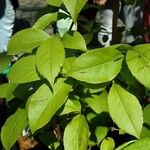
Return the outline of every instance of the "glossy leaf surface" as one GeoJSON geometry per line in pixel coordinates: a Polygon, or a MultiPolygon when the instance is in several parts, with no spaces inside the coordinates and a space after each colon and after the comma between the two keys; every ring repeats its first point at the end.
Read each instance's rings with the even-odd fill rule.
{"type": "Polygon", "coordinates": [[[87,51],[86,44],[84,39],[82,35],[78,32],[73,32],[75,33],[67,33],[63,36],[62,41],[64,45],[65,48],[74,49],[75,49],[83,51],[87,51]]]}
{"type": "Polygon", "coordinates": [[[119,72],[121,68],[122,58],[123,57],[121,53],[117,51],[113,48],[99,48],[101,49],[97,49],[89,51],[83,54],[75,60],[67,74],[68,75],[78,80],[80,80],[89,83],[101,83],[109,81],[116,77],[119,72]]]}
{"type": "Polygon", "coordinates": [[[35,56],[33,55],[28,55],[30,56],[23,57],[14,64],[8,74],[8,77],[11,82],[16,83],[25,83],[38,80],[40,79],[36,71],[35,60],[35,56]]]}
{"type": "Polygon", "coordinates": [[[64,146],[65,150],[87,150],[88,142],[89,130],[88,125],[84,116],[82,115],[77,115],[77,116],[73,118],[73,120],[69,123],[65,129],[64,136],[64,146]]]}
{"type": "Polygon", "coordinates": [[[72,86],[66,83],[65,82],[67,81],[60,80],[54,85],[53,90],[53,92],[52,92],[47,84],[43,84],[33,95],[29,101],[28,110],[29,123],[31,128],[32,132],[34,132],[38,129],[42,127],[48,123],[56,112],[65,102],[68,96],[68,93],[71,91],[72,87],[72,86]]]}
{"type": "Polygon", "coordinates": [[[133,50],[128,51],[126,59],[127,63],[128,66],[131,72],[140,83],[149,88],[150,88],[150,79],[148,75],[150,74],[150,44],[143,44],[145,45],[140,45],[133,47],[133,50]]]}
{"type": "Polygon", "coordinates": [[[75,24],[77,21],[77,19],[78,15],[84,6],[86,4],[87,0],[63,0],[63,2],[71,16],[74,21],[75,24]]]}
{"type": "Polygon", "coordinates": [[[33,27],[37,29],[39,29],[43,30],[49,25],[57,20],[57,14],[59,13],[51,13],[44,15],[36,21],[36,22],[33,27]]]}
{"type": "Polygon", "coordinates": [[[38,49],[36,56],[36,65],[38,70],[40,74],[46,78],[53,86],[55,78],[57,76],[60,71],[61,67],[62,67],[64,62],[65,56],[64,48],[61,42],[56,36],[45,41],[38,49]]]}
{"type": "Polygon", "coordinates": [[[13,145],[17,140],[27,125],[27,115],[24,109],[19,108],[15,113],[16,114],[14,114],[8,118],[6,122],[2,128],[1,135],[2,142],[4,147],[5,147],[5,150],[10,150],[13,145]]]}
{"type": "Polygon", "coordinates": [[[8,47],[8,54],[13,55],[15,55],[21,52],[30,53],[32,52],[32,49],[37,47],[47,39],[50,37],[47,33],[41,30],[40,30],[33,28],[28,28],[30,29],[25,29],[18,32],[13,36],[9,42],[8,47]]]}
{"type": "Polygon", "coordinates": [[[122,129],[126,132],[138,138],[140,138],[140,134],[142,127],[143,121],[142,110],[140,104],[135,96],[131,94],[124,89],[120,86],[116,84],[113,84],[110,90],[108,98],[108,103],[110,115],[115,123],[122,129]]]}

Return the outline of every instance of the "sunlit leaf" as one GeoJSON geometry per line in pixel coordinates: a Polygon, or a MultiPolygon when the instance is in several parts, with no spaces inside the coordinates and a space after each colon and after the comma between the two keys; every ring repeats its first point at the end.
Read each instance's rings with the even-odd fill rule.
{"type": "Polygon", "coordinates": [[[70,84],[66,83],[67,81],[62,80],[58,80],[58,82],[54,85],[53,89],[53,93],[47,84],[43,84],[32,96],[30,100],[29,101],[28,108],[28,112],[29,122],[32,132],[34,132],[38,129],[42,127],[48,123],[56,112],[65,102],[68,96],[68,93],[71,91],[72,87],[70,84]]]}
{"type": "Polygon", "coordinates": [[[59,7],[63,2],[63,0],[47,0],[47,3],[50,5],[59,7]]]}
{"type": "Polygon", "coordinates": [[[118,127],[122,129],[126,132],[138,138],[140,138],[140,134],[142,127],[143,121],[142,110],[139,102],[137,98],[118,85],[117,84],[113,84],[110,90],[108,98],[108,103],[110,115],[115,123],[119,126],[118,127]]]}
{"type": "Polygon", "coordinates": [[[49,25],[57,20],[57,14],[59,13],[48,13],[50,14],[46,14],[42,16],[42,17],[37,20],[33,27],[37,29],[39,29],[43,30],[49,25]]]}
{"type": "Polygon", "coordinates": [[[14,64],[8,74],[8,77],[11,82],[18,83],[25,83],[38,80],[40,79],[37,72],[36,71],[35,60],[35,56],[33,55],[28,55],[30,56],[23,57],[14,64]]]}
{"type": "Polygon", "coordinates": [[[148,75],[150,74],[150,44],[142,44],[144,45],[140,45],[133,47],[133,50],[128,51],[126,59],[127,63],[128,66],[131,72],[140,83],[149,88],[150,88],[150,79],[148,75]]]}
{"type": "Polygon", "coordinates": [[[111,47],[109,48],[101,48],[89,51],[83,54],[75,60],[67,74],[68,75],[78,80],[83,81],[88,83],[92,83],[96,84],[97,83],[101,83],[109,81],[116,77],[119,72],[121,68],[122,58],[123,57],[121,53],[115,50],[115,49],[111,47]]]}
{"type": "Polygon", "coordinates": [[[86,4],[87,0],[63,0],[64,4],[66,7],[68,11],[71,15],[71,16],[75,23],[77,22],[77,18],[80,12],[84,6],[86,4]]]}
{"type": "Polygon", "coordinates": [[[65,150],[87,150],[88,142],[89,130],[88,125],[84,116],[82,115],[77,115],[77,116],[73,118],[73,120],[69,123],[65,129],[64,136],[64,146],[65,150]]]}
{"type": "Polygon", "coordinates": [[[1,137],[2,143],[5,149],[6,150],[10,150],[13,145],[17,140],[21,134],[23,130],[27,125],[27,115],[24,109],[19,108],[13,115],[9,117],[3,127],[2,126],[1,137]]]}
{"type": "Polygon", "coordinates": [[[62,67],[64,62],[65,56],[64,48],[60,40],[56,36],[47,40],[38,48],[36,56],[36,65],[38,70],[40,74],[46,78],[51,84],[52,86],[54,83],[54,81],[59,72],[60,72],[61,68],[62,67]]]}
{"type": "Polygon", "coordinates": [[[125,150],[149,150],[150,148],[150,138],[146,138],[139,140],[128,146],[123,149],[125,150]]]}
{"type": "Polygon", "coordinates": [[[51,36],[50,35],[43,31],[38,29],[32,28],[28,28],[30,29],[25,29],[18,32],[13,36],[9,42],[8,47],[8,54],[13,55],[17,54],[21,52],[30,53],[32,52],[32,49],[37,47],[47,39],[51,36]]]}
{"type": "Polygon", "coordinates": [[[84,39],[82,35],[78,32],[74,32],[70,33],[67,33],[63,36],[62,41],[64,45],[65,48],[74,49],[80,50],[83,51],[87,51],[86,44],[84,39]]]}

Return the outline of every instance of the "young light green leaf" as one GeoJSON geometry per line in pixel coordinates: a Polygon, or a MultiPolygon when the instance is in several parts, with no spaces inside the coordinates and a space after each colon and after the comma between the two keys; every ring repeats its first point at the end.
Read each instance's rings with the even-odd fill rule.
{"type": "Polygon", "coordinates": [[[86,44],[84,39],[82,35],[78,32],[69,32],[71,33],[67,33],[63,36],[62,41],[64,45],[65,48],[74,49],[83,51],[87,51],[86,44]]]}
{"type": "Polygon", "coordinates": [[[140,138],[140,134],[142,127],[143,121],[142,110],[139,102],[136,97],[128,92],[124,89],[118,85],[117,84],[113,84],[110,90],[108,98],[108,104],[110,115],[115,123],[123,130],[128,133],[138,138],[140,138]]]}
{"type": "Polygon", "coordinates": [[[57,76],[60,71],[61,67],[62,67],[64,62],[65,56],[64,48],[59,38],[55,36],[54,37],[47,40],[38,48],[36,56],[36,65],[38,70],[40,74],[46,78],[50,83],[52,86],[54,83],[55,77],[57,76]]]}
{"type": "Polygon", "coordinates": [[[105,91],[104,91],[99,95],[92,95],[89,97],[85,98],[85,100],[88,104],[93,110],[94,111],[98,114],[102,113],[103,112],[108,112],[108,105],[107,101],[108,93],[105,91]]]}
{"type": "Polygon", "coordinates": [[[113,139],[109,137],[107,137],[107,138],[103,140],[100,146],[100,150],[114,150],[115,146],[115,143],[113,139]]]}
{"type": "Polygon", "coordinates": [[[2,126],[1,137],[2,143],[5,149],[6,150],[10,150],[13,145],[17,140],[21,134],[23,130],[27,125],[27,115],[24,109],[19,108],[13,115],[9,117],[3,127],[2,126]]]}
{"type": "Polygon", "coordinates": [[[73,120],[69,123],[65,129],[64,136],[64,146],[65,150],[87,150],[88,142],[89,130],[87,122],[84,116],[82,115],[77,115],[77,116],[73,118],[73,120]]]}
{"type": "Polygon", "coordinates": [[[57,20],[57,14],[59,13],[51,13],[44,15],[36,21],[36,22],[33,27],[37,29],[39,29],[43,30],[49,25],[57,20]]]}
{"type": "Polygon", "coordinates": [[[54,85],[53,90],[53,94],[52,92],[48,86],[47,84],[43,84],[32,96],[30,100],[29,99],[28,112],[29,122],[32,132],[34,132],[38,129],[42,127],[47,124],[56,112],[65,102],[68,96],[68,93],[71,91],[72,87],[72,86],[65,81],[61,79],[54,85]]]}
{"type": "Polygon", "coordinates": [[[149,73],[150,75],[150,44],[142,44],[144,45],[140,45],[133,47],[133,50],[128,51],[126,59],[127,63],[128,66],[131,72],[140,83],[149,88],[150,88],[150,79],[148,75],[149,73]]]}
{"type": "Polygon", "coordinates": [[[74,21],[75,24],[77,22],[77,18],[80,12],[84,6],[86,4],[87,0],[63,0],[64,4],[66,7],[71,16],[74,21]]]}
{"type": "Polygon", "coordinates": [[[21,31],[20,31],[13,36],[9,42],[8,47],[8,54],[11,55],[15,55],[21,52],[30,53],[32,52],[32,49],[37,47],[51,36],[49,35],[45,32],[41,30],[33,28],[28,28],[30,29],[25,29],[21,31]]]}
{"type": "Polygon", "coordinates": [[[80,112],[81,110],[81,106],[80,102],[76,100],[72,100],[68,99],[68,100],[65,104],[64,108],[60,115],[69,114],[67,113],[76,112],[80,112]]]}
{"type": "Polygon", "coordinates": [[[149,150],[150,148],[150,138],[146,138],[139,140],[128,146],[123,149],[124,150],[149,150]]]}
{"type": "Polygon", "coordinates": [[[12,57],[7,55],[6,53],[2,53],[1,55],[0,53],[0,72],[1,74],[3,70],[6,69],[6,68],[9,64],[11,61],[12,57]]]}
{"type": "Polygon", "coordinates": [[[95,133],[97,140],[98,145],[106,136],[108,132],[108,128],[106,127],[98,126],[95,131],[95,133]]]}
{"type": "Polygon", "coordinates": [[[70,69],[67,73],[67,75],[72,77],[78,80],[80,80],[88,83],[92,83],[96,84],[97,83],[101,83],[109,81],[116,77],[119,72],[121,68],[122,59],[123,55],[119,52],[115,50],[116,49],[112,47],[108,47],[106,48],[100,48],[93,50],[87,52],[83,54],[75,60],[70,69]]]}
{"type": "Polygon", "coordinates": [[[59,7],[63,2],[63,0],[47,0],[47,3],[50,5],[59,7]]]}
{"type": "Polygon", "coordinates": [[[8,74],[8,77],[11,82],[18,83],[25,83],[38,80],[40,79],[36,71],[35,60],[35,56],[33,55],[28,55],[30,56],[23,57],[14,64],[8,74]]]}
{"type": "Polygon", "coordinates": [[[57,29],[61,37],[63,37],[65,33],[69,31],[69,30],[74,31],[75,30],[76,32],[77,28],[75,24],[72,26],[72,24],[73,20],[69,17],[66,18],[63,18],[57,21],[57,29]]]}
{"type": "Polygon", "coordinates": [[[5,84],[0,85],[0,98],[5,98],[7,94],[9,87],[9,83],[5,83],[5,84]]]}

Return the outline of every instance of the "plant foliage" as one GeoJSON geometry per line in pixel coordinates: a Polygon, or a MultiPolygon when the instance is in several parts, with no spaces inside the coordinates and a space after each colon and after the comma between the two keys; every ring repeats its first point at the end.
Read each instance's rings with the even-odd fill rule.
{"type": "Polygon", "coordinates": [[[87,0],[47,0],[48,4],[57,8],[56,12],[49,13],[39,18],[32,28],[23,30],[15,34],[11,39],[8,46],[8,55],[15,55],[24,52],[24,54],[12,67],[8,75],[9,83],[0,85],[0,98],[6,98],[8,107],[10,102],[17,103],[17,107],[16,112],[7,119],[1,130],[1,140],[3,145],[6,150],[10,150],[21,134],[26,127],[31,131],[32,136],[38,137],[42,141],[51,149],[58,149],[62,146],[67,150],[86,150],[90,148],[105,150],[112,150],[116,148],[116,150],[146,150],[150,149],[150,133],[149,135],[150,121],[149,116],[150,108],[147,100],[145,103],[144,100],[148,96],[150,85],[150,44],[146,44],[134,46],[124,45],[115,45],[105,48],[90,49],[86,44],[86,35],[83,36],[78,30],[72,32],[72,26],[77,24],[79,14],[86,4],[87,0]],[[72,20],[72,24],[68,27],[69,30],[62,36],[57,31],[52,35],[48,34],[45,29],[50,25],[52,25],[61,19],[65,19],[65,16],[58,10],[62,9],[72,20]],[[56,132],[55,129],[59,124],[60,130],[56,132]],[[128,137],[124,141],[123,136],[128,137]],[[43,135],[48,136],[46,139],[43,135]],[[52,140],[54,136],[56,140],[52,140]]]}

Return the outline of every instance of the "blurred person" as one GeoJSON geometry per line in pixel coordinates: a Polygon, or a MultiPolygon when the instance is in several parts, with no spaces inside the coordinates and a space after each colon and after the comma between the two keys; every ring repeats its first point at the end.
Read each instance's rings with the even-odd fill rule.
{"type": "MultiPolygon", "coordinates": [[[[112,40],[112,33],[113,15],[113,0],[93,0],[93,3],[99,5],[99,10],[97,13],[98,22],[100,23],[100,30],[98,34],[98,41],[99,41],[101,45],[105,47],[110,45],[112,40]]],[[[119,7],[120,13],[121,11],[123,12],[123,16],[120,17],[122,18],[124,25],[125,23],[125,29],[123,33],[123,36],[121,40],[121,43],[130,43],[134,42],[135,38],[131,33],[131,28],[136,25],[140,25],[142,23],[138,20],[141,20],[141,6],[137,5],[138,0],[134,0],[134,3],[132,4],[125,4],[124,0],[120,0],[119,7]]]]}
{"type": "Polygon", "coordinates": [[[14,23],[15,17],[15,10],[18,6],[18,1],[16,0],[1,0],[0,7],[0,53],[6,52],[7,50],[7,48],[8,42],[12,34],[13,30],[14,23]]]}
{"type": "Polygon", "coordinates": [[[144,35],[144,40],[146,43],[150,43],[150,0],[145,0],[144,3],[144,7],[143,11],[144,9],[143,20],[143,24],[145,32],[144,35]]]}

